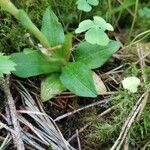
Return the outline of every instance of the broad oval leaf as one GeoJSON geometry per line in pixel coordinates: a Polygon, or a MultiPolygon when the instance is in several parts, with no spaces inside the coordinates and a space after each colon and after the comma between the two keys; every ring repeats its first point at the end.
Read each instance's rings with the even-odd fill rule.
{"type": "Polygon", "coordinates": [[[10,56],[3,56],[3,53],[0,53],[0,77],[3,77],[3,74],[10,74],[13,70],[14,72],[15,68],[16,64],[12,61],[10,56]]]}
{"type": "Polygon", "coordinates": [[[65,88],[61,82],[59,78],[60,75],[58,74],[53,74],[49,76],[47,78],[41,82],[41,100],[44,102],[49,100],[57,95],[61,93],[65,90],[65,88]]]}
{"type": "Polygon", "coordinates": [[[43,17],[42,24],[42,28],[41,30],[42,32],[46,37],[51,47],[57,46],[58,45],[62,45],[64,42],[64,32],[62,26],[58,20],[57,16],[54,14],[52,10],[48,7],[45,12],[43,17]]]}
{"type": "Polygon", "coordinates": [[[46,59],[46,58],[41,52],[37,51],[32,51],[34,52],[27,53],[27,54],[22,52],[20,53],[15,53],[11,55],[11,57],[14,63],[16,63],[16,71],[13,72],[16,76],[24,78],[29,77],[30,77],[42,74],[48,74],[48,73],[60,71],[60,67],[58,63],[54,62],[50,62],[52,61],[46,59]]]}
{"type": "Polygon", "coordinates": [[[88,19],[89,20],[85,20],[81,22],[80,22],[79,26],[75,31],[75,33],[81,33],[89,29],[94,26],[94,25],[93,21],[92,21],[88,19]]]}
{"type": "Polygon", "coordinates": [[[117,41],[110,41],[108,45],[106,46],[94,45],[87,42],[80,43],[77,48],[74,55],[76,61],[81,62],[85,64],[91,69],[97,68],[102,66],[120,47],[121,45],[121,43],[117,41]]]}
{"type": "Polygon", "coordinates": [[[68,63],[62,70],[62,75],[61,73],[60,79],[64,86],[69,90],[79,96],[88,97],[96,97],[97,95],[97,94],[93,80],[91,72],[84,64],[79,62],[74,62],[76,63],[68,63]]]}
{"type": "Polygon", "coordinates": [[[85,37],[86,41],[92,44],[96,44],[104,46],[108,44],[109,43],[109,39],[106,33],[101,29],[98,29],[100,28],[95,26],[93,27],[86,32],[85,37]]]}

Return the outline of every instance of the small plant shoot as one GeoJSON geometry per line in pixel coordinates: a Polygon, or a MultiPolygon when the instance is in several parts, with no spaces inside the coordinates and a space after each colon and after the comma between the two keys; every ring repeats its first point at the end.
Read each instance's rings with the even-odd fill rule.
{"type": "Polygon", "coordinates": [[[96,44],[104,46],[106,46],[109,42],[110,41],[108,36],[105,32],[106,30],[111,31],[113,31],[114,30],[111,24],[107,23],[104,19],[98,16],[94,16],[93,19],[94,20],[85,20],[81,22],[80,22],[79,26],[75,31],[75,33],[79,33],[86,32],[85,36],[85,40],[90,43],[92,44],[96,44]]]}
{"type": "MultiPolygon", "coordinates": [[[[114,30],[111,24],[107,23],[104,19],[98,16],[94,16],[92,20],[85,20],[81,22],[75,32],[79,34],[86,31],[85,37],[86,41],[78,43],[76,49],[72,53],[73,41],[72,42],[73,37],[72,33],[65,34],[62,26],[57,17],[51,9],[50,7],[46,8],[43,17],[42,21],[41,30],[37,28],[35,24],[31,20],[25,11],[21,9],[17,9],[9,0],[4,1],[0,0],[0,6],[7,11],[13,15],[23,27],[27,29],[40,43],[45,51],[44,54],[40,47],[36,49],[30,48],[26,48],[21,52],[13,53],[9,56],[4,56],[0,53],[0,75],[2,78],[3,74],[8,74],[11,72],[15,75],[22,78],[34,77],[35,76],[44,75],[45,77],[41,82],[41,98],[43,102],[49,100],[64,91],[68,90],[75,94],[79,96],[88,97],[96,97],[100,93],[99,88],[97,91],[97,87],[101,88],[96,84],[101,82],[98,76],[95,77],[98,82],[95,83],[93,76],[92,69],[100,67],[121,47],[121,43],[117,41],[110,40],[108,36],[105,32],[106,30],[110,31],[114,30]],[[75,59],[72,62],[72,56],[75,59]]],[[[92,7],[98,5],[99,1],[97,0],[78,0],[77,2],[79,10],[90,11],[92,7]]],[[[106,91],[105,87],[106,86],[102,85],[102,89],[106,91]]]]}

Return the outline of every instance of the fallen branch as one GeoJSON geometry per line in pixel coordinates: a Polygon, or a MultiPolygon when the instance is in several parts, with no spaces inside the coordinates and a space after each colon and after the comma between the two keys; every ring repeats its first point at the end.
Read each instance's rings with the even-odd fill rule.
{"type": "Polygon", "coordinates": [[[0,83],[1,87],[4,92],[7,99],[8,104],[11,118],[11,120],[14,130],[17,133],[13,133],[11,132],[15,147],[18,149],[16,150],[24,150],[25,148],[24,149],[24,144],[21,138],[21,130],[19,122],[17,116],[16,110],[15,103],[9,88],[9,78],[4,79],[2,78],[1,77],[0,83]]]}

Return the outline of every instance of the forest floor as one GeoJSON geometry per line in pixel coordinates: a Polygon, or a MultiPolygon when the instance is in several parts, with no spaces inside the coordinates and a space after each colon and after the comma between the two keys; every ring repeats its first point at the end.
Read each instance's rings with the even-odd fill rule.
{"type": "MultiPolygon", "coordinates": [[[[40,83],[42,76],[33,78],[23,79],[18,78],[12,75],[7,77],[7,82],[9,82],[10,86],[5,81],[1,84],[6,93],[0,91],[0,149],[14,149],[14,142],[21,142],[17,137],[21,136],[27,149],[37,149],[41,150],[48,149],[52,149],[49,143],[53,144],[56,149],[73,149],[72,147],[79,150],[109,150],[107,149],[116,150],[122,149],[127,150],[133,149],[138,150],[150,150],[150,95],[150,35],[150,16],[147,15],[143,16],[139,13],[145,8],[150,7],[150,2],[148,1],[139,2],[135,0],[131,2],[125,3],[119,0],[115,1],[111,0],[111,6],[108,6],[108,2],[103,2],[88,14],[84,14],[76,10],[76,6],[73,0],[60,0],[51,2],[52,8],[55,12],[63,25],[65,32],[72,31],[77,28],[78,23],[85,18],[89,18],[94,15],[101,15],[112,23],[115,29],[115,32],[109,34],[110,38],[119,40],[122,42],[122,46],[118,52],[114,54],[108,62],[100,68],[94,70],[99,75],[107,90],[107,92],[103,93],[96,98],[87,98],[79,97],[69,92],[64,92],[47,102],[43,103],[40,100],[40,83]],[[130,76],[138,77],[141,82],[137,92],[133,93],[123,88],[122,83],[123,79],[130,76]],[[17,128],[21,132],[15,137],[12,137],[10,133],[12,133],[10,118],[14,113],[17,114],[21,129],[17,128]],[[138,10],[135,11],[136,2],[138,2],[138,10]],[[110,12],[107,15],[105,14],[106,10],[110,12]],[[124,4],[124,8],[120,3],[120,2],[124,4]],[[5,94],[8,96],[5,98],[5,94]],[[11,139],[17,139],[15,141],[11,139]]],[[[0,51],[9,54],[13,52],[18,52],[29,45],[28,40],[22,36],[26,31],[16,23],[16,20],[10,15],[1,10],[0,11],[0,51]]],[[[32,19],[37,25],[39,28],[41,21],[41,15],[48,4],[48,0],[17,0],[14,2],[18,7],[22,7],[27,10],[32,19]]],[[[74,34],[74,44],[83,37],[76,37],[74,34]]]]}

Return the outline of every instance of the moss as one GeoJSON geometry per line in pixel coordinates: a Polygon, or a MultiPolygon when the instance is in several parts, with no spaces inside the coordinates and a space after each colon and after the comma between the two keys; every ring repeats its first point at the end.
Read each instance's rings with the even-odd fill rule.
{"type": "MultiPolygon", "coordinates": [[[[0,40],[1,38],[0,45],[0,51],[7,53],[10,53],[20,51],[25,47],[28,47],[29,45],[28,41],[27,40],[24,35],[28,32],[16,21],[16,19],[8,13],[2,10],[0,10],[0,17],[1,21],[0,28],[0,40]]],[[[31,18],[31,20],[39,27],[37,28],[41,28],[42,15],[48,5],[48,4],[47,0],[25,0],[27,1],[21,0],[13,0],[15,1],[11,1],[19,8],[23,8],[28,13],[31,18]]]]}
{"type": "MultiPolygon", "coordinates": [[[[119,98],[117,98],[110,103],[112,104],[107,105],[105,109],[110,108],[108,107],[113,107],[113,111],[112,111],[107,115],[102,118],[95,119],[95,122],[94,119],[91,126],[87,131],[88,135],[87,136],[88,143],[90,143],[89,147],[96,150],[101,149],[103,150],[108,149],[112,146],[114,142],[120,134],[121,128],[132,109],[137,101],[141,95],[140,93],[133,94],[121,89],[121,86],[118,90],[117,97],[119,96],[119,98]]],[[[131,128],[129,132],[129,148],[132,149],[139,149],[145,145],[148,141],[149,138],[150,140],[150,108],[150,103],[148,99],[148,102],[139,120],[135,121],[131,128]]],[[[126,76],[136,75],[140,77],[141,73],[140,69],[136,66],[135,65],[131,65],[130,67],[126,69],[123,75],[126,76]]],[[[148,84],[144,84],[139,87],[139,91],[143,92],[147,90],[150,83],[148,80],[147,83],[148,84]]],[[[149,68],[145,71],[149,72],[149,68]]],[[[98,116],[95,111],[96,116],[98,116]]]]}

